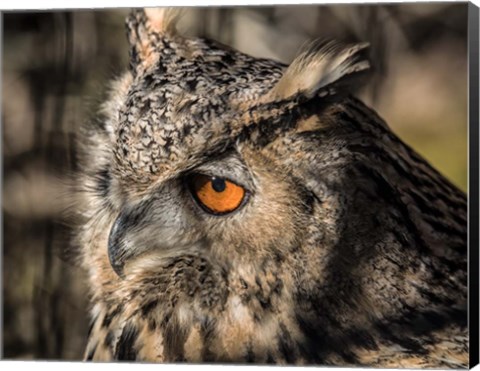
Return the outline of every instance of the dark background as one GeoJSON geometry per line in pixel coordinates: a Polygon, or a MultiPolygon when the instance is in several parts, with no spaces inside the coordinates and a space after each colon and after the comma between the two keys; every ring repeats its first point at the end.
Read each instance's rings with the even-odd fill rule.
{"type": "MultiPolygon", "coordinates": [[[[123,21],[128,11],[123,9],[97,11],[3,13],[2,91],[3,199],[3,357],[20,359],[81,359],[86,340],[88,297],[86,278],[77,261],[76,247],[71,243],[73,220],[68,206],[72,197],[67,183],[76,169],[76,134],[83,123],[92,118],[105,93],[108,81],[122,72],[127,65],[128,49],[123,21]]],[[[253,55],[290,62],[300,47],[308,40],[327,37],[345,41],[370,41],[375,74],[361,93],[362,99],[377,110],[399,136],[411,145],[464,191],[467,183],[467,4],[426,3],[420,4],[304,6],[215,8],[190,8],[184,15],[178,28],[188,34],[211,37],[253,55]]]]}

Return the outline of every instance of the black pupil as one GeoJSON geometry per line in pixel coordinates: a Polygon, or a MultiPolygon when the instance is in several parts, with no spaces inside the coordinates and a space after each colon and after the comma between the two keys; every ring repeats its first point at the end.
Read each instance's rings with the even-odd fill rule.
{"type": "Polygon", "coordinates": [[[226,184],[225,179],[213,177],[211,181],[212,183],[212,188],[217,192],[222,192],[225,190],[226,186],[226,184]]]}

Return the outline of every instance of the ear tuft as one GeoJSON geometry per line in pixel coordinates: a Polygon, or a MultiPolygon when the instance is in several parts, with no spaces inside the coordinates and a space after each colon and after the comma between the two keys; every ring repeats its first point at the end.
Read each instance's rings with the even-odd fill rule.
{"type": "Polygon", "coordinates": [[[130,62],[131,72],[135,75],[139,67],[143,68],[147,68],[160,57],[161,39],[175,34],[177,22],[182,12],[180,8],[146,8],[144,9],[134,9],[126,21],[128,37],[130,48],[130,62]]]}
{"type": "Polygon", "coordinates": [[[144,11],[151,30],[151,31],[159,33],[176,33],[176,25],[181,14],[181,8],[145,8],[144,11]]]}
{"type": "Polygon", "coordinates": [[[286,99],[298,93],[302,94],[308,98],[311,98],[316,95],[341,93],[343,91],[350,91],[355,88],[358,78],[364,75],[370,68],[370,64],[368,60],[364,55],[370,44],[364,43],[349,45],[334,42],[316,41],[307,46],[295,59],[287,69],[282,77],[273,89],[269,92],[269,96],[268,100],[279,100],[286,99]]]}

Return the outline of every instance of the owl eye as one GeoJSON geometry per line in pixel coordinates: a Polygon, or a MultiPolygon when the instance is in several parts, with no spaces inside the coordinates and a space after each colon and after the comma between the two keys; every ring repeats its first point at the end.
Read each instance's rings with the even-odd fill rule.
{"type": "Polygon", "coordinates": [[[225,178],[219,177],[214,177],[201,174],[195,174],[190,176],[188,180],[189,188],[196,201],[203,209],[212,214],[219,215],[227,214],[234,211],[240,207],[245,197],[246,192],[244,188],[225,178]]]}

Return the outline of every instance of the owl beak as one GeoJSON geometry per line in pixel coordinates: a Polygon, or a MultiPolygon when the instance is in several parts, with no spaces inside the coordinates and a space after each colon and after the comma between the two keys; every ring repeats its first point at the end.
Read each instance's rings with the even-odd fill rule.
{"type": "Polygon", "coordinates": [[[124,267],[127,259],[130,254],[127,249],[124,242],[125,234],[125,217],[121,214],[116,220],[113,226],[109,235],[108,244],[108,255],[110,263],[112,268],[119,277],[123,279],[125,278],[124,271],[124,267]]]}
{"type": "Polygon", "coordinates": [[[141,246],[133,242],[134,230],[142,229],[139,227],[142,223],[142,218],[145,214],[146,209],[144,204],[140,204],[135,207],[129,208],[124,208],[115,221],[110,232],[108,240],[108,256],[112,268],[119,277],[123,279],[125,278],[125,274],[124,269],[127,262],[133,258],[141,254],[143,250],[141,246]]]}

